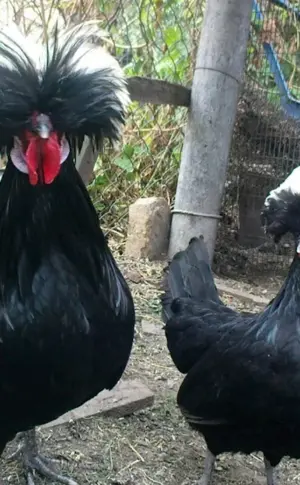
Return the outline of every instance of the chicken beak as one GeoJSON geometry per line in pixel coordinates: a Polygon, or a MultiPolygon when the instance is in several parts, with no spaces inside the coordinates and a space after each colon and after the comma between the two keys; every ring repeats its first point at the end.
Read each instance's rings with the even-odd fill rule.
{"type": "Polygon", "coordinates": [[[300,257],[300,236],[299,234],[296,238],[296,252],[299,257],[300,257]]]}
{"type": "Polygon", "coordinates": [[[50,130],[46,123],[40,122],[36,130],[41,139],[48,139],[50,135],[50,130]]]}
{"type": "Polygon", "coordinates": [[[35,124],[35,130],[38,135],[41,139],[47,140],[50,137],[52,129],[52,125],[48,115],[41,113],[36,116],[34,124],[35,124]]]}

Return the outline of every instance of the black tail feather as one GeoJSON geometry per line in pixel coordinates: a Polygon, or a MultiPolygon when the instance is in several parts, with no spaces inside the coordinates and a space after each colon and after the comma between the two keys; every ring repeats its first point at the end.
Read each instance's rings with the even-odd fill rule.
{"type": "Polygon", "coordinates": [[[199,355],[203,354],[214,339],[220,321],[219,314],[223,312],[233,312],[224,306],[218,295],[210,266],[208,253],[203,238],[192,238],[186,249],[176,254],[166,270],[163,283],[164,287],[164,293],[161,298],[162,306],[162,314],[165,325],[165,330],[168,348],[173,361],[180,372],[187,373],[199,359],[199,355]]]}
{"type": "Polygon", "coordinates": [[[163,287],[164,293],[161,298],[163,313],[163,317],[164,323],[173,316],[172,306],[172,302],[178,298],[192,298],[197,300],[197,302],[208,300],[221,303],[218,294],[217,289],[214,283],[212,272],[210,266],[208,253],[202,235],[201,237],[191,239],[189,245],[185,250],[178,252],[165,270],[165,276],[163,282],[163,287]]]}

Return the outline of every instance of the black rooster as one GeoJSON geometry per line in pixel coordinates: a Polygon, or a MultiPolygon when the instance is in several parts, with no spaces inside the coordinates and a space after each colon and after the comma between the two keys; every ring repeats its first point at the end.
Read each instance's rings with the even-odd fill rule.
{"type": "Polygon", "coordinates": [[[267,231],[278,240],[287,230],[294,234],[297,244],[297,250],[285,282],[279,293],[260,314],[242,315],[225,306],[219,297],[214,282],[203,238],[193,238],[187,249],[175,255],[167,270],[164,283],[165,292],[162,298],[163,314],[168,348],[177,369],[186,375],[178,392],[177,402],[188,423],[204,436],[208,449],[203,476],[198,484],[209,485],[216,455],[225,452],[242,452],[247,454],[257,451],[263,451],[268,485],[275,485],[273,469],[285,455],[300,459],[300,247],[299,243],[300,227],[300,168],[298,168],[283,185],[271,193],[267,199],[261,216],[267,231]]]}
{"type": "Polygon", "coordinates": [[[23,453],[28,482],[32,483],[32,471],[36,470],[48,477],[70,485],[76,482],[53,471],[47,459],[38,453],[35,438],[34,427],[52,420],[87,401],[104,389],[112,389],[122,375],[129,357],[133,341],[135,317],[133,301],[128,287],[108,247],[87,191],[74,166],[75,149],[80,148],[85,134],[100,148],[105,137],[112,142],[119,138],[129,100],[122,72],[117,63],[104,51],[89,45],[86,33],[78,30],[60,36],[56,32],[44,55],[40,47],[33,47],[18,34],[13,39],[2,33],[0,40],[0,149],[6,148],[8,161],[0,186],[0,452],[19,431],[26,431],[23,453]],[[25,51],[28,44],[31,50],[25,51]]]}

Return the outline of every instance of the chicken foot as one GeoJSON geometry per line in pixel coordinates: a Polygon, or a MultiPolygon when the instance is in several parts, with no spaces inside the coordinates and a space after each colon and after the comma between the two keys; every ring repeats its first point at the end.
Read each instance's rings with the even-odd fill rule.
{"type": "Polygon", "coordinates": [[[20,454],[26,470],[27,478],[27,485],[34,485],[34,473],[37,472],[44,477],[54,481],[57,481],[65,485],[79,485],[74,480],[55,471],[52,463],[58,462],[60,460],[51,459],[39,453],[36,438],[35,428],[23,433],[24,443],[19,447],[17,451],[10,456],[9,459],[14,459],[20,454]]]}
{"type": "Polygon", "coordinates": [[[276,481],[274,470],[274,468],[266,458],[267,457],[264,457],[265,471],[267,479],[267,485],[276,485],[277,479],[276,481]]]}
{"type": "Polygon", "coordinates": [[[204,470],[201,478],[199,482],[197,482],[197,485],[209,485],[211,481],[212,471],[213,473],[215,461],[216,460],[215,456],[211,453],[209,449],[207,449],[206,458],[205,456],[204,470]]]}
{"type": "MultiPolygon", "coordinates": [[[[216,460],[215,456],[211,453],[209,449],[207,449],[204,466],[204,470],[201,479],[197,483],[197,485],[210,485],[213,469],[214,471],[215,460],[216,460]]],[[[268,460],[264,456],[265,471],[267,479],[267,485],[276,485],[277,481],[275,476],[274,469],[268,460]]]]}

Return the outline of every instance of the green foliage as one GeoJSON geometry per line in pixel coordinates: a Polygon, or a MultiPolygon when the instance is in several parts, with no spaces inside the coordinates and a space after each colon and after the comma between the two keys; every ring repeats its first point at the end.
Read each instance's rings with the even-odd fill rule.
{"type": "MultiPolygon", "coordinates": [[[[292,94],[296,99],[300,99],[300,60],[299,56],[300,36],[300,24],[293,12],[285,10],[265,0],[260,0],[263,16],[263,20],[258,20],[253,13],[252,18],[252,25],[251,34],[248,51],[247,74],[254,87],[265,93],[268,100],[276,106],[280,104],[280,95],[268,63],[264,55],[263,46],[264,41],[272,43],[280,62],[281,67],[289,88],[292,94]]],[[[300,4],[298,0],[289,2],[293,7],[300,9],[300,4]]]]}
{"type": "MultiPolygon", "coordinates": [[[[183,131],[186,121],[186,109],[166,106],[151,106],[132,103],[119,153],[109,151],[97,162],[94,181],[90,184],[90,192],[103,222],[108,230],[123,232],[126,225],[128,205],[140,196],[161,195],[171,200],[174,196],[183,141],[183,131]]],[[[123,2],[121,7],[116,11],[116,5],[100,0],[99,5],[102,28],[110,32],[112,44],[107,44],[111,52],[121,61],[123,57],[127,62],[124,69],[127,76],[144,76],[167,80],[189,86],[192,80],[194,60],[203,14],[203,0],[138,0],[123,2]]]]}
{"type": "MultiPolygon", "coordinates": [[[[185,109],[162,106],[156,107],[132,103],[124,134],[124,138],[119,152],[106,152],[105,156],[98,160],[94,180],[90,187],[91,194],[107,229],[120,233],[124,232],[129,204],[140,196],[162,195],[172,202],[175,192],[187,113],[185,109]]],[[[108,46],[114,56],[124,61],[124,68],[127,76],[146,76],[189,85],[192,80],[195,56],[203,17],[204,0],[125,0],[118,4],[104,0],[98,0],[100,26],[111,34],[108,46]]],[[[264,21],[258,21],[253,14],[246,69],[247,79],[257,92],[263,93],[266,98],[278,108],[280,100],[279,94],[263,50],[263,41],[272,42],[278,54],[282,68],[292,92],[296,97],[300,97],[299,24],[293,14],[275,6],[266,0],[259,0],[264,14],[264,21]]]]}

